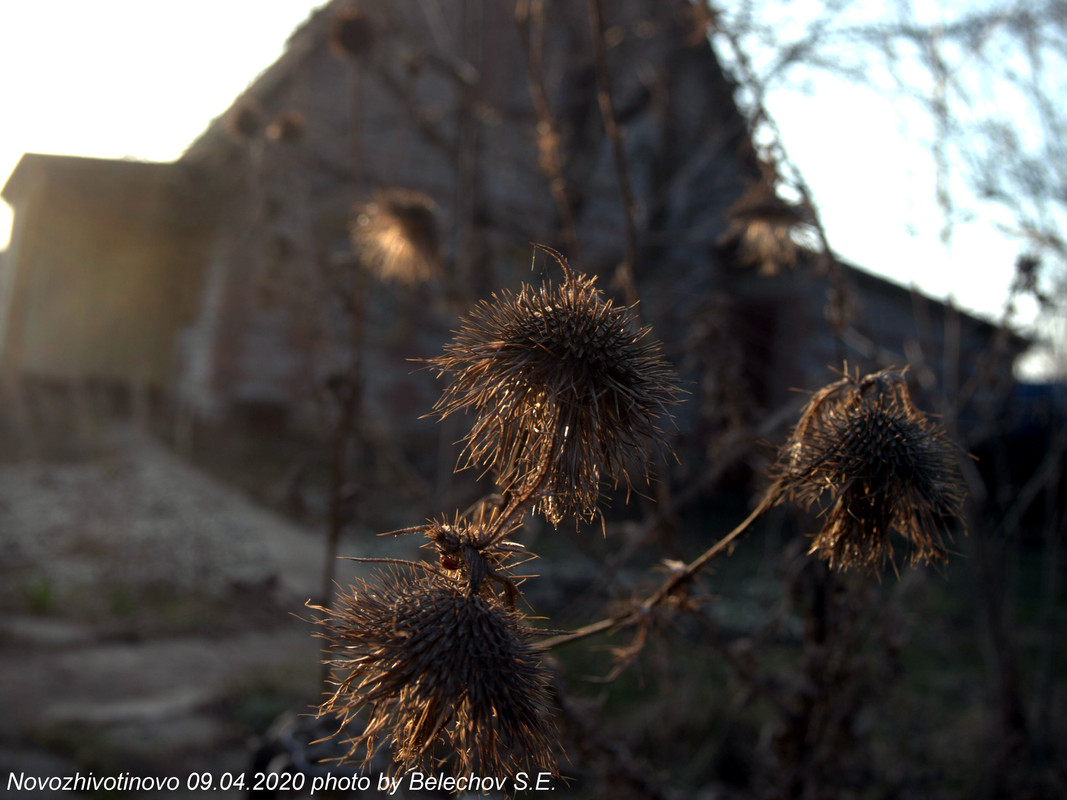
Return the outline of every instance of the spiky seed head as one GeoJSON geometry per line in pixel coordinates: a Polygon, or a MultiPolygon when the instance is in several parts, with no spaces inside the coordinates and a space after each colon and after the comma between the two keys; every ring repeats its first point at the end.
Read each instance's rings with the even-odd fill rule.
{"type": "Polygon", "coordinates": [[[358,9],[347,8],[341,10],[333,17],[330,28],[329,43],[330,50],[339,56],[352,59],[357,59],[369,53],[376,41],[376,29],[372,20],[358,9]]]}
{"type": "Polygon", "coordinates": [[[648,339],[648,330],[638,327],[632,308],[616,307],[594,287],[595,279],[574,272],[560,259],[566,278],[561,284],[545,282],[538,289],[524,283],[517,294],[506,291],[476,305],[442,355],[430,362],[442,372],[452,377],[434,411],[442,417],[459,410],[474,412],[475,420],[464,448],[469,464],[496,471],[502,488],[519,491],[550,466],[547,490],[538,508],[554,524],[570,512],[588,518],[595,516],[601,481],[629,481],[628,467],[637,461],[646,477],[651,447],[663,437],[657,422],[677,396],[673,373],[660,354],[660,345],[648,339]]]}
{"type": "Polygon", "coordinates": [[[457,514],[450,520],[446,518],[432,520],[420,529],[425,531],[428,542],[426,546],[437,554],[442,568],[458,581],[466,581],[469,593],[492,593],[491,583],[502,589],[505,605],[513,608],[518,595],[518,586],[526,576],[518,576],[513,573],[514,568],[536,557],[522,546],[505,539],[519,524],[514,525],[497,536],[492,533],[496,519],[495,513],[480,512],[468,517],[457,514]]]}
{"type": "Polygon", "coordinates": [[[319,634],[333,655],[330,664],[334,693],[320,706],[320,713],[339,716],[343,725],[365,709],[368,721],[362,733],[350,739],[350,758],[365,746],[367,763],[383,737],[392,741],[394,758],[401,770],[427,766],[448,745],[454,754],[455,773],[508,774],[531,768],[556,772],[552,754],[555,735],[548,711],[548,676],[519,614],[502,608],[489,597],[468,594],[462,585],[436,572],[417,570],[412,566],[378,574],[375,580],[360,582],[339,598],[333,610],[322,609],[319,634]]]}
{"type": "Polygon", "coordinates": [[[383,281],[395,281],[410,286],[416,286],[432,278],[440,269],[440,237],[435,203],[430,197],[419,191],[400,188],[391,188],[377,193],[373,200],[356,206],[349,230],[353,249],[363,265],[372,271],[383,281]]]}
{"type": "Polygon", "coordinates": [[[896,529],[912,544],[911,562],[944,560],[946,552],[943,542],[946,518],[961,518],[965,492],[957,461],[958,451],[943,429],[913,405],[903,373],[889,368],[860,379],[847,376],[814,394],[792,436],[781,452],[775,469],[782,496],[806,507],[816,506],[825,520],[810,549],[836,568],[880,566],[891,554],[890,529],[896,529]]]}
{"type": "Polygon", "coordinates": [[[297,142],[303,137],[306,125],[304,115],[297,111],[291,110],[282,113],[271,122],[266,131],[267,139],[285,144],[292,144],[297,142]]]}
{"type": "Polygon", "coordinates": [[[426,535],[429,547],[437,553],[445,569],[464,572],[470,574],[470,590],[478,591],[489,569],[493,566],[488,560],[503,562],[506,558],[507,553],[502,551],[498,554],[486,553],[479,547],[483,526],[462,518],[457,514],[453,520],[443,519],[430,521],[426,529],[426,535]]]}

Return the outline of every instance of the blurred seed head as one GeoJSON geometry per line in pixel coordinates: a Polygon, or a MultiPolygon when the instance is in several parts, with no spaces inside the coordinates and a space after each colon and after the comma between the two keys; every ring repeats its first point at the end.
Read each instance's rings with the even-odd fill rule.
{"type": "Polygon", "coordinates": [[[384,737],[392,741],[394,759],[402,771],[432,764],[445,745],[455,754],[454,773],[506,774],[525,769],[556,771],[552,752],[556,734],[548,716],[548,676],[519,615],[500,606],[489,597],[467,595],[462,585],[437,572],[417,570],[414,565],[378,574],[375,580],[360,582],[339,598],[333,611],[321,608],[320,633],[331,652],[331,679],[336,691],[320,706],[320,714],[338,715],[344,725],[365,709],[368,721],[362,733],[350,739],[350,758],[365,747],[367,763],[384,737]]]}
{"type": "Polygon", "coordinates": [[[810,549],[836,568],[878,568],[891,554],[890,529],[895,529],[911,543],[911,563],[945,560],[943,538],[946,517],[960,518],[966,491],[957,464],[958,450],[946,433],[913,405],[902,371],[884,370],[861,378],[847,376],[814,394],[796,428],[780,454],[774,471],[783,497],[808,508],[816,506],[824,522],[810,549]]]}
{"type": "Polygon", "coordinates": [[[475,306],[442,356],[430,362],[452,379],[434,409],[442,417],[459,410],[474,412],[475,421],[464,448],[469,464],[495,470],[502,488],[518,491],[537,479],[547,463],[551,469],[547,491],[537,508],[556,524],[569,512],[588,518],[595,516],[601,481],[629,481],[628,467],[637,461],[646,477],[651,446],[662,438],[656,422],[677,395],[672,371],[660,355],[660,345],[648,339],[648,330],[639,328],[631,309],[616,307],[594,287],[594,279],[572,272],[560,257],[565,274],[562,284],[544,283],[537,289],[524,283],[517,295],[507,291],[475,306]]]}
{"type": "Polygon", "coordinates": [[[754,184],[729,210],[730,226],[720,239],[720,244],[737,246],[737,261],[744,266],[756,268],[762,275],[774,275],[795,267],[798,256],[798,247],[793,238],[793,231],[805,221],[800,209],[779,197],[771,179],[766,178],[754,184]]]}
{"type": "Polygon", "coordinates": [[[372,201],[356,206],[349,232],[354,252],[364,265],[384,281],[394,281],[410,286],[416,286],[432,278],[440,269],[440,235],[437,220],[436,205],[430,197],[418,191],[396,188],[380,191],[372,201]]]}
{"type": "Polygon", "coordinates": [[[536,141],[538,153],[538,164],[543,173],[550,176],[562,174],[562,167],[560,152],[561,143],[559,134],[553,125],[547,122],[540,122],[536,128],[536,141]]]}
{"type": "Polygon", "coordinates": [[[235,140],[245,142],[255,138],[260,132],[263,126],[263,113],[258,103],[250,99],[244,99],[235,105],[225,117],[223,121],[224,130],[235,140]]]}
{"type": "Polygon", "coordinates": [[[369,53],[373,47],[376,39],[376,28],[372,20],[365,14],[354,8],[347,8],[339,11],[332,19],[329,36],[329,46],[332,52],[342,57],[357,59],[369,53]]]}
{"type": "Polygon", "coordinates": [[[266,130],[267,139],[284,144],[294,144],[304,137],[306,125],[304,115],[297,111],[291,110],[282,113],[272,121],[266,130]]]}

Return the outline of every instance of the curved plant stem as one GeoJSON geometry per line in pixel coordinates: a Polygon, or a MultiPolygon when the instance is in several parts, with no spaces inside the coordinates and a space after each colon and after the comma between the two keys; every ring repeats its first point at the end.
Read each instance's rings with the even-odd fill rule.
{"type": "Polygon", "coordinates": [[[520,494],[510,501],[488,530],[478,547],[490,547],[504,538],[513,528],[513,521],[517,524],[542,495],[552,476],[555,455],[562,443],[563,435],[557,423],[550,448],[546,451],[537,475],[520,494]]]}
{"type": "Polygon", "coordinates": [[[737,526],[702,554],[683,568],[671,574],[656,591],[644,600],[636,609],[595,622],[573,631],[542,640],[538,645],[540,649],[546,650],[600,633],[636,624],[646,617],[649,612],[663,603],[683,586],[689,583],[713,560],[731,548],[759,517],[774,505],[779,495],[777,488],[772,487],[752,512],[737,526]]]}

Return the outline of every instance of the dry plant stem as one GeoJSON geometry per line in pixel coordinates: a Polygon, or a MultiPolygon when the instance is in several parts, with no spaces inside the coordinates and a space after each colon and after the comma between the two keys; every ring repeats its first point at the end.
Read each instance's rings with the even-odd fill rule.
{"type": "Polygon", "coordinates": [[[542,495],[549,484],[553,471],[553,458],[562,444],[563,434],[558,429],[553,433],[552,445],[542,460],[542,464],[536,478],[529,483],[529,488],[524,490],[508,504],[479,541],[479,546],[488,547],[504,539],[512,528],[512,520],[519,521],[542,495]]]}
{"type": "Polygon", "coordinates": [[[610,81],[604,39],[603,25],[600,0],[588,0],[588,10],[595,57],[598,101],[606,133],[611,143],[623,206],[625,249],[624,259],[617,272],[616,277],[626,298],[627,305],[634,306],[638,300],[635,283],[636,242],[635,203],[633,190],[629,175],[621,133],[616,120],[611,96],[610,81]]]}
{"type": "MultiPolygon", "coordinates": [[[[478,263],[486,245],[476,222],[479,208],[483,207],[483,179],[480,157],[482,142],[476,107],[479,100],[485,94],[479,77],[472,82],[464,80],[459,83],[457,99],[459,114],[457,125],[458,158],[455,164],[456,193],[455,200],[456,217],[455,234],[456,259],[454,267],[458,285],[472,287],[480,282],[478,263]]],[[[483,43],[475,31],[479,28],[480,4],[468,2],[461,17],[460,52],[464,63],[473,67],[473,75],[480,76],[481,72],[474,64],[484,67],[484,60],[479,54],[483,43]]]]}
{"type": "Polygon", "coordinates": [[[345,508],[348,503],[349,461],[355,442],[362,402],[362,357],[366,294],[366,279],[361,270],[357,275],[357,286],[350,310],[350,339],[353,355],[345,376],[345,383],[338,391],[337,401],[340,406],[336,423],[333,430],[330,469],[329,523],[323,572],[322,605],[331,609],[335,585],[337,553],[341,534],[347,521],[345,508]]]}
{"type": "Polygon", "coordinates": [[[684,568],[670,575],[653,594],[646,598],[636,610],[600,620],[568,633],[545,639],[539,645],[541,649],[549,649],[607,631],[630,626],[639,623],[652,610],[662,604],[683,586],[693,580],[708,564],[731,548],[760,516],[773,506],[779,495],[779,489],[774,485],[754,510],[736,527],[684,568]]]}
{"type": "Polygon", "coordinates": [[[358,68],[353,62],[350,69],[351,95],[351,111],[352,115],[349,134],[350,138],[350,154],[352,166],[353,194],[357,196],[362,188],[363,167],[362,136],[362,113],[363,70],[358,68]]]}
{"type": "Polygon", "coordinates": [[[543,150],[539,164],[549,181],[550,189],[559,214],[570,258],[580,263],[579,246],[574,215],[563,170],[563,159],[560,150],[559,126],[551,110],[545,83],[543,56],[544,42],[544,0],[533,0],[528,3],[520,3],[516,11],[516,20],[520,30],[520,40],[526,47],[529,77],[529,86],[538,123],[538,142],[543,150]]]}

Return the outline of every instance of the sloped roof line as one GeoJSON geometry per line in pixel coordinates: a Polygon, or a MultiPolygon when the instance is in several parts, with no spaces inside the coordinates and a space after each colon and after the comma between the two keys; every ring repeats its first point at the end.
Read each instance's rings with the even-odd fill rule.
{"type": "Polygon", "coordinates": [[[261,103],[269,98],[300,65],[317,50],[327,35],[329,22],[337,7],[344,4],[345,0],[332,0],[312,12],[308,18],[290,34],[286,41],[285,49],[279,57],[252,79],[246,88],[237,95],[227,108],[209,122],[205,130],[190,143],[178,160],[182,161],[193,157],[226,135],[222,128],[224,119],[230,111],[246,101],[261,103]]]}
{"type": "MultiPolygon", "coordinates": [[[[226,135],[223,129],[223,121],[227,114],[246,100],[264,103],[305,60],[326,44],[332,15],[347,4],[348,0],[330,0],[314,11],[287,39],[285,49],[279,58],[259,73],[228,107],[209,123],[206,129],[192,142],[179,159],[183,161],[211,147],[226,135]]],[[[866,283],[874,283],[888,291],[918,298],[939,308],[948,309],[982,328],[991,330],[1000,326],[996,322],[985,319],[925,293],[914,287],[910,287],[851,263],[842,260],[835,256],[835,262],[847,276],[866,283]]],[[[1022,341],[1027,341],[1013,332],[1012,337],[1022,341]]]]}

